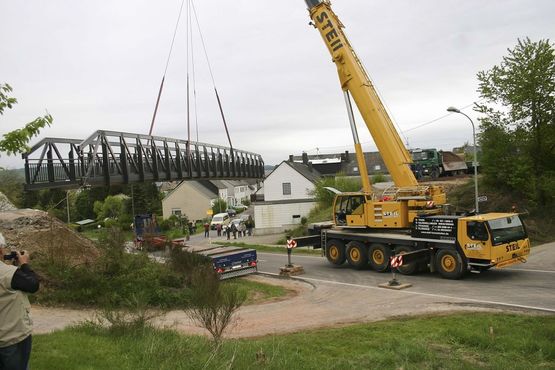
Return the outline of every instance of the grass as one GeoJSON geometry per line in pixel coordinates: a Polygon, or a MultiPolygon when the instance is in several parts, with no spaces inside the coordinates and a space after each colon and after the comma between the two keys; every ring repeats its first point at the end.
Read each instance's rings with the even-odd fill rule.
{"type": "MultiPolygon", "coordinates": [[[[219,242],[218,244],[229,246],[234,246],[254,249],[258,252],[277,253],[282,254],[286,254],[287,250],[285,246],[273,246],[254,244],[250,244],[239,242],[219,242]]],[[[321,256],[321,252],[318,248],[317,250],[312,249],[308,249],[303,247],[301,248],[296,248],[293,252],[293,254],[314,255],[321,256]]]]}
{"type": "MultiPolygon", "coordinates": [[[[93,241],[98,241],[106,238],[108,234],[110,229],[108,228],[101,228],[99,229],[87,229],[80,232],[80,234],[89,239],[93,241]]],[[[132,240],[134,239],[134,235],[132,231],[128,230],[124,231],[120,231],[123,233],[125,240],[132,240]]]]}
{"type": "Polygon", "coordinates": [[[144,329],[119,335],[95,326],[85,325],[48,334],[34,336],[31,363],[32,369],[243,369],[456,369],[555,369],[555,318],[551,316],[526,316],[473,313],[434,317],[403,318],[375,323],[253,339],[225,340],[220,348],[214,350],[208,340],[203,337],[181,335],[169,330],[144,329]]]}
{"type": "Polygon", "coordinates": [[[290,293],[291,291],[281,286],[266,284],[255,281],[242,278],[237,279],[223,280],[224,287],[230,287],[245,291],[247,295],[246,305],[260,303],[273,300],[277,298],[283,297],[290,293]]]}

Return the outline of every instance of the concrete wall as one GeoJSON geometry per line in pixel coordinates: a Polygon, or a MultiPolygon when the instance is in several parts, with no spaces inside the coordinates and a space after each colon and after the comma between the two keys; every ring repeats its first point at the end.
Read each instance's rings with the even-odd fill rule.
{"type": "Polygon", "coordinates": [[[254,203],[255,235],[262,235],[278,233],[296,226],[301,223],[301,217],[306,217],[310,211],[316,204],[316,202],[312,200],[305,200],[307,201],[268,202],[254,203]],[[299,217],[293,217],[294,215],[299,217]]]}
{"type": "Polygon", "coordinates": [[[285,200],[300,199],[306,199],[311,197],[307,193],[314,189],[314,184],[286,163],[284,162],[277,168],[264,180],[264,200],[267,201],[285,200]],[[291,183],[291,195],[283,195],[283,188],[282,183],[291,183]]]}

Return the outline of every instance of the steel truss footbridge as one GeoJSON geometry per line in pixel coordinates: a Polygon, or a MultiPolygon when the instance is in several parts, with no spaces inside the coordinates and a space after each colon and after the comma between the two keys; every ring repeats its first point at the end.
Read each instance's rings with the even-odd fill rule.
{"type": "Polygon", "coordinates": [[[84,186],[109,186],[113,184],[127,184],[156,181],[235,179],[244,179],[249,178],[262,179],[264,174],[264,162],[259,154],[216,145],[157,136],[100,130],[95,132],[88,138],[83,140],[56,138],[43,138],[22,156],[25,161],[26,190],[50,189],[55,188],[69,189],[84,186]]]}

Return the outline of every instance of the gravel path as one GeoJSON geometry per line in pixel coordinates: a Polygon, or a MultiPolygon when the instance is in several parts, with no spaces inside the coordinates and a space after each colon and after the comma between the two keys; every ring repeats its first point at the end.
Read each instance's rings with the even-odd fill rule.
{"type": "MultiPolygon", "coordinates": [[[[351,323],[378,321],[399,316],[425,314],[437,314],[452,311],[491,311],[491,308],[462,305],[445,302],[439,298],[412,296],[403,295],[398,292],[371,287],[367,288],[347,285],[340,287],[336,285],[324,283],[313,284],[295,279],[284,279],[261,275],[256,275],[249,278],[265,283],[281,285],[296,292],[294,296],[283,300],[255,305],[243,306],[237,314],[235,323],[227,332],[226,337],[233,338],[255,337],[276,334],[280,334],[324,327],[343,325],[351,323]]],[[[32,311],[35,334],[52,332],[93,317],[95,311],[55,308],[48,308],[33,306],[32,311]]],[[[171,311],[163,317],[156,320],[155,324],[159,327],[171,328],[184,333],[207,335],[205,330],[192,323],[183,311],[171,311]]]]}

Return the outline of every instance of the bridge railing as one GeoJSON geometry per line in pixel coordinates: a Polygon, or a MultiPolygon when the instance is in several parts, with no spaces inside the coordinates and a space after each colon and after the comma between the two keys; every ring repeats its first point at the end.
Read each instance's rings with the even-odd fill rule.
{"type": "Polygon", "coordinates": [[[104,186],[152,181],[166,181],[192,179],[223,179],[262,178],[264,174],[264,163],[261,156],[255,153],[204,143],[147,135],[108,131],[97,131],[85,140],[46,138],[40,141],[27,153],[23,155],[25,162],[26,190],[46,188],[71,188],[83,185],[104,186]]]}

